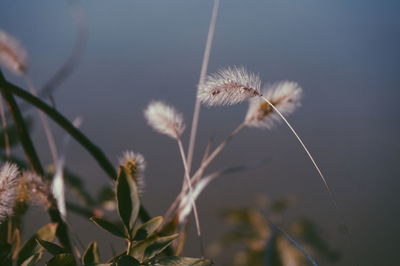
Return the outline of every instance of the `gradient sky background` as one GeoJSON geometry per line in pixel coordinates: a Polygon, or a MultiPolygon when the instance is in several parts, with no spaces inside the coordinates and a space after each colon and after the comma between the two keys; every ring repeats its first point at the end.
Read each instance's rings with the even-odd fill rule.
{"type": "MultiPolygon", "coordinates": [[[[259,74],[265,83],[286,80],[297,81],[305,90],[303,106],[289,118],[317,159],[328,178],[354,239],[355,255],[362,266],[395,265],[400,261],[398,240],[400,236],[399,189],[400,128],[399,123],[400,71],[400,1],[353,0],[349,1],[222,0],[209,67],[209,73],[226,66],[242,65],[259,74]]],[[[124,150],[129,149],[143,153],[147,160],[145,206],[155,215],[162,215],[177,193],[183,172],[176,144],[168,138],[155,133],[146,125],[142,112],[151,99],[163,99],[183,112],[189,126],[212,5],[212,1],[174,0],[165,1],[107,0],[84,0],[82,4],[86,14],[89,34],[85,53],[77,70],[55,93],[58,109],[72,119],[80,114],[84,119],[82,130],[98,144],[115,163],[124,150]]],[[[270,131],[247,129],[217,158],[210,170],[268,158],[270,162],[263,167],[216,180],[202,195],[199,202],[206,243],[211,243],[223,230],[224,226],[217,213],[224,207],[251,206],[256,195],[263,194],[275,198],[281,195],[296,195],[299,204],[286,217],[307,216],[318,222],[332,246],[342,249],[344,258],[338,265],[352,265],[348,240],[336,230],[341,221],[311,164],[287,128],[281,125],[270,131]]],[[[66,1],[43,0],[39,1],[3,0],[0,5],[0,27],[20,40],[29,52],[31,77],[39,88],[66,59],[74,42],[75,28],[70,8],[66,1]]],[[[198,138],[199,156],[209,136],[213,134],[218,142],[244,118],[247,104],[232,107],[202,108],[198,138]]],[[[74,142],[68,154],[68,167],[86,177],[94,192],[109,181],[85,151],[74,142]]],[[[97,228],[74,218],[86,242],[93,237],[105,239],[97,228]]],[[[36,123],[34,139],[45,162],[51,161],[40,128],[36,123]]],[[[186,255],[198,255],[194,241],[186,255]]],[[[45,217],[29,222],[33,229],[45,217]]],[[[20,80],[7,73],[9,79],[21,85],[20,80]]],[[[62,131],[57,128],[57,139],[61,141],[62,131]]],[[[40,210],[36,210],[32,216],[38,217],[40,210]]]]}

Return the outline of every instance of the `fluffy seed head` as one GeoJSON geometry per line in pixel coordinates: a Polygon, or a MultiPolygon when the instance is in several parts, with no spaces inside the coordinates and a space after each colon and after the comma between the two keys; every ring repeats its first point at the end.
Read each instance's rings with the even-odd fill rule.
{"type": "MultiPolygon", "coordinates": [[[[263,94],[283,115],[287,115],[292,113],[300,104],[302,94],[302,90],[300,86],[294,82],[284,81],[275,84],[266,89],[266,90],[263,94]]],[[[247,114],[245,120],[246,125],[250,127],[265,128],[271,129],[277,121],[281,121],[280,117],[276,113],[270,105],[261,99],[257,97],[257,98],[250,99],[250,102],[247,114]]]]}
{"type": "Polygon", "coordinates": [[[9,70],[17,74],[22,74],[26,72],[27,66],[26,59],[27,57],[26,52],[13,37],[2,31],[0,31],[0,63],[9,70]]]}
{"type": "Polygon", "coordinates": [[[142,154],[138,153],[135,153],[131,151],[126,151],[120,159],[120,166],[124,168],[128,176],[132,178],[135,182],[138,188],[139,192],[143,192],[145,186],[144,173],[146,166],[146,162],[142,154]]]}
{"type": "Polygon", "coordinates": [[[19,174],[18,167],[14,164],[6,162],[0,169],[0,225],[7,217],[12,215],[14,206],[16,202],[17,190],[19,182],[19,174]]]}
{"type": "Polygon", "coordinates": [[[18,191],[18,201],[23,202],[29,202],[36,205],[42,206],[47,209],[51,205],[49,200],[50,192],[50,187],[49,183],[43,180],[43,178],[32,172],[26,171],[22,175],[18,191]]]}
{"type": "Polygon", "coordinates": [[[181,136],[185,128],[185,125],[183,121],[183,114],[179,113],[172,107],[160,101],[152,101],[144,111],[144,115],[148,123],[153,129],[162,134],[166,134],[172,138],[177,139],[181,136]]]}
{"type": "Polygon", "coordinates": [[[239,103],[249,98],[260,95],[261,80],[258,75],[249,72],[242,67],[233,67],[219,70],[217,73],[207,76],[205,82],[199,88],[197,97],[201,100],[201,102],[209,106],[222,105],[231,105],[239,103]]]}

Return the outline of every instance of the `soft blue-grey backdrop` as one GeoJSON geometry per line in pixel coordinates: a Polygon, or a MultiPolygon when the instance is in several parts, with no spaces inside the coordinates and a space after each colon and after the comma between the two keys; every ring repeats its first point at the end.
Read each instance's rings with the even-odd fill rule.
{"type": "MultiPolygon", "coordinates": [[[[225,66],[242,65],[260,74],[265,83],[288,79],[299,82],[305,91],[303,105],[290,119],[315,155],[327,176],[354,238],[355,255],[362,266],[395,265],[399,262],[398,244],[400,220],[398,202],[400,145],[398,140],[399,128],[400,5],[398,1],[354,0],[350,1],[282,0],[254,1],[222,0],[210,62],[209,73],[225,66]]],[[[183,112],[189,126],[212,5],[212,1],[187,1],[86,0],[81,2],[86,13],[89,35],[85,53],[77,70],[54,94],[59,109],[71,119],[79,115],[84,117],[83,131],[102,147],[115,163],[124,150],[129,149],[143,153],[147,160],[145,205],[154,214],[162,214],[177,193],[182,177],[182,169],[176,144],[166,137],[154,133],[145,123],[141,112],[151,99],[164,99],[183,112]]],[[[294,193],[298,199],[298,205],[287,217],[286,225],[292,216],[307,216],[317,221],[332,245],[341,249],[344,257],[338,265],[352,265],[348,241],[337,229],[340,219],[315,171],[296,141],[285,126],[281,125],[271,131],[245,130],[215,162],[212,169],[271,157],[270,163],[263,167],[217,180],[202,195],[199,202],[205,240],[208,244],[225,228],[217,213],[223,207],[253,204],[255,195],[266,194],[272,197],[294,193]]],[[[68,56],[75,38],[75,27],[67,1],[46,0],[38,1],[3,0],[0,5],[0,27],[18,38],[29,52],[31,77],[40,87],[68,56]]],[[[198,142],[198,156],[211,134],[219,141],[243,119],[247,106],[243,105],[202,110],[198,142]]],[[[68,167],[85,176],[93,191],[109,181],[86,152],[73,142],[68,157],[68,167]]],[[[75,218],[76,228],[86,242],[92,238],[108,238],[96,228],[75,218]]],[[[50,160],[48,150],[37,122],[34,139],[46,161],[50,160]]],[[[198,256],[197,245],[194,241],[186,254],[198,256]]],[[[34,210],[33,217],[47,216],[39,210],[34,210]]],[[[8,78],[20,84],[20,80],[7,73],[8,78]]],[[[38,219],[30,223],[32,229],[40,223],[38,219]]],[[[57,129],[57,140],[61,140],[62,132],[57,129]]]]}

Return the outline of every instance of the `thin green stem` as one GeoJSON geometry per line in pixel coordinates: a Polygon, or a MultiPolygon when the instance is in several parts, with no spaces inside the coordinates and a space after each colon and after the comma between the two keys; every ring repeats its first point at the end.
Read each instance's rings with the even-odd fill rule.
{"type": "Polygon", "coordinates": [[[11,157],[11,149],[10,145],[9,136],[7,130],[7,119],[4,108],[3,100],[0,96],[0,111],[1,123],[3,131],[4,137],[4,141],[5,153],[7,157],[7,158],[11,157]]]}
{"type": "MultiPolygon", "coordinates": [[[[273,108],[273,109],[280,117],[285,123],[291,131],[298,141],[306,153],[308,157],[317,171],[320,177],[323,182],[323,184],[327,191],[331,201],[336,209],[336,210],[341,218],[341,220],[343,223],[345,231],[345,235],[346,234],[351,246],[351,249],[355,249],[353,247],[353,241],[344,216],[341,211],[327,180],[320,169],[316,161],[309,151],[308,149],[302,140],[299,135],[288,121],[278,109],[265,97],[261,95],[260,96],[261,98],[273,108]]],[[[356,261],[357,263],[358,265],[358,261],[356,261]]]]}
{"type": "MultiPolygon", "coordinates": [[[[26,157],[32,169],[40,176],[44,176],[44,171],[38,156],[35,148],[31,139],[23,117],[21,113],[17,103],[14,98],[12,94],[4,88],[5,79],[0,71],[0,89],[3,96],[8,105],[9,109],[14,121],[17,131],[19,137],[26,157]]],[[[72,247],[68,232],[67,226],[62,219],[59,211],[57,208],[54,200],[51,200],[52,204],[48,211],[50,217],[52,221],[58,223],[57,236],[60,241],[63,245],[66,250],[72,251],[72,247]]]]}
{"type": "Polygon", "coordinates": [[[2,80],[1,84],[3,89],[19,97],[33,105],[42,111],[55,122],[61,127],[69,134],[79,143],[93,156],[100,166],[108,175],[112,179],[116,180],[116,172],[112,164],[107,158],[100,148],[93,143],[78,129],[67,119],[56,110],[38,98],[22,89],[8,82],[9,81],[2,80]]]}
{"type": "MultiPolygon", "coordinates": [[[[194,184],[199,181],[208,165],[212,162],[233,138],[246,126],[245,123],[242,123],[232,131],[230,135],[223,140],[213,151],[210,155],[204,158],[200,166],[196,172],[194,174],[191,179],[191,182],[194,184]]],[[[188,187],[186,183],[185,182],[183,187],[181,191],[177,197],[169,208],[164,216],[167,219],[171,214],[187,191],[188,187]]]]}
{"type": "MultiPolygon", "coordinates": [[[[1,89],[11,95],[11,94],[15,95],[39,109],[49,117],[57,124],[62,128],[73,138],[89,152],[99,165],[111,179],[116,180],[116,171],[111,163],[101,149],[96,145],[88,138],[67,119],[63,115],[43,101],[17,86],[5,80],[0,70],[0,85],[1,89]]],[[[146,210],[143,206],[141,206],[139,214],[140,219],[144,222],[149,220],[150,216],[146,210]]]]}
{"type": "Polygon", "coordinates": [[[178,138],[177,140],[184,167],[185,173],[185,177],[186,183],[189,189],[190,201],[193,209],[195,220],[198,239],[199,239],[201,256],[204,257],[204,248],[202,238],[200,223],[197,208],[194,197],[193,192],[192,184],[188,170],[189,170],[188,167],[184,150],[182,143],[182,141],[178,138]]]}
{"type": "MultiPolygon", "coordinates": [[[[206,76],[208,67],[209,61],[213,40],[216,24],[218,14],[219,4],[220,0],[214,0],[211,18],[206,42],[201,69],[199,80],[199,88],[203,84],[206,76]]],[[[197,98],[197,89],[196,91],[196,98],[193,116],[192,123],[191,132],[187,157],[187,161],[189,173],[190,174],[193,158],[196,138],[200,113],[201,105],[199,98],[197,98]]]]}
{"type": "Polygon", "coordinates": [[[131,253],[133,246],[133,240],[130,240],[130,238],[128,241],[127,252],[128,257],[131,253]]]}
{"type": "MultiPolygon", "coordinates": [[[[59,157],[57,147],[55,141],[54,135],[47,118],[44,113],[39,110],[37,110],[38,112],[39,118],[41,122],[46,138],[51,154],[53,162],[53,165],[57,165],[59,157]]],[[[32,95],[37,96],[38,93],[30,77],[26,74],[24,77],[27,86],[32,94],[32,95]]]]}

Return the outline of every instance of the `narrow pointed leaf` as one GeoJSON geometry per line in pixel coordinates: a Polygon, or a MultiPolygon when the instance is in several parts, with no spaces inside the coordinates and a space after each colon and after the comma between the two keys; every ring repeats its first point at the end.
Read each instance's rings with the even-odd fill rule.
{"type": "Polygon", "coordinates": [[[48,261],[46,265],[49,266],[76,266],[75,260],[73,255],[69,253],[62,253],[64,254],[59,254],[55,256],[50,260],[48,261]]]}
{"type": "Polygon", "coordinates": [[[130,256],[126,255],[122,256],[121,256],[116,263],[117,266],[140,266],[139,260],[138,262],[135,258],[134,258],[130,256]]]}
{"type": "Polygon", "coordinates": [[[132,249],[131,255],[137,259],[141,262],[143,262],[155,257],[159,254],[172,243],[172,241],[176,239],[179,235],[180,234],[174,234],[174,235],[162,237],[158,237],[156,236],[150,237],[142,241],[137,243],[132,249]]]}
{"type": "Polygon", "coordinates": [[[100,259],[99,252],[99,250],[97,242],[94,241],[90,243],[90,244],[83,255],[82,260],[83,265],[88,264],[99,263],[100,259]]]}
{"type": "Polygon", "coordinates": [[[65,249],[59,246],[58,245],[51,242],[39,239],[37,239],[38,244],[41,246],[47,251],[53,255],[62,254],[62,253],[66,253],[65,249]]]}
{"type": "Polygon", "coordinates": [[[148,247],[146,248],[144,256],[144,260],[147,260],[156,256],[159,254],[172,243],[172,241],[176,239],[179,235],[180,234],[177,234],[173,235],[164,237],[160,237],[152,244],[148,247]]]}
{"type": "Polygon", "coordinates": [[[169,256],[171,257],[167,257],[157,260],[153,263],[150,265],[159,266],[206,266],[213,265],[212,261],[206,259],[194,258],[183,257],[173,256],[169,256]]]}
{"type": "Polygon", "coordinates": [[[115,264],[109,263],[92,263],[90,264],[86,264],[82,266],[115,266],[115,264]]]}
{"type": "Polygon", "coordinates": [[[37,239],[39,239],[47,241],[52,241],[54,240],[57,227],[57,223],[51,223],[44,226],[40,229],[27,241],[25,243],[21,249],[18,255],[17,262],[18,265],[20,265],[26,260],[33,255],[37,253],[41,255],[37,258],[40,258],[43,252],[43,247],[38,244],[36,240],[37,239]]]}
{"type": "Polygon", "coordinates": [[[12,256],[13,258],[17,257],[17,255],[21,247],[21,233],[19,229],[17,227],[14,232],[12,247],[12,256]]]}
{"type": "Polygon", "coordinates": [[[136,241],[140,241],[143,240],[147,237],[155,232],[161,225],[163,221],[163,217],[159,216],[157,217],[155,217],[143,224],[138,228],[135,234],[134,240],[136,241]]]}
{"type": "Polygon", "coordinates": [[[112,263],[110,264],[115,263],[119,260],[117,259],[119,259],[125,255],[126,255],[126,251],[123,251],[123,252],[116,255],[107,261],[107,263],[112,263]]]}
{"type": "Polygon", "coordinates": [[[11,254],[11,250],[12,248],[10,244],[6,243],[4,244],[0,244],[0,265],[4,265],[7,266],[12,265],[11,254]]]}
{"type": "Polygon", "coordinates": [[[119,237],[124,238],[126,237],[122,229],[120,228],[116,225],[110,222],[100,218],[96,217],[91,217],[90,220],[103,229],[114,235],[119,237]]]}
{"type": "Polygon", "coordinates": [[[127,176],[124,169],[120,167],[119,175],[117,179],[116,188],[117,195],[118,211],[121,218],[128,232],[131,233],[133,229],[138,216],[139,211],[140,207],[139,193],[135,181],[127,176]]]}
{"type": "Polygon", "coordinates": [[[24,266],[32,266],[37,265],[38,261],[41,259],[42,255],[41,253],[37,253],[33,255],[28,258],[21,264],[17,264],[17,265],[24,266]]]}

